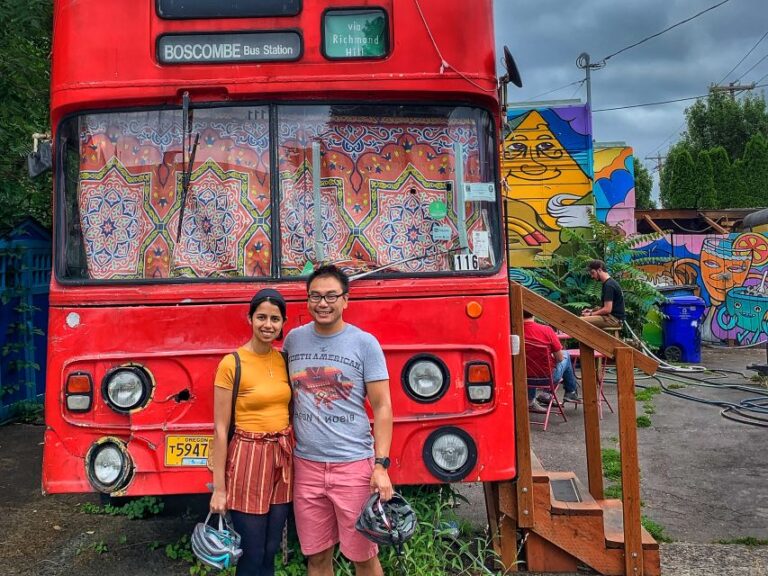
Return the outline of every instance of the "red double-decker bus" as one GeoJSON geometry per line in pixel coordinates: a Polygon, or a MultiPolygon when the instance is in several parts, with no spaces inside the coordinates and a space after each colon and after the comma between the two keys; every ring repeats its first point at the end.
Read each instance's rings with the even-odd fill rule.
{"type": "Polygon", "coordinates": [[[491,0],[325,0],[156,0],[56,1],[51,95],[55,167],[55,272],[51,287],[43,487],[49,493],[99,491],[113,496],[203,492],[210,477],[206,464],[212,429],[213,376],[219,359],[247,339],[246,306],[257,288],[278,288],[288,299],[289,328],[310,321],[306,306],[305,275],[320,262],[336,262],[354,276],[346,320],[378,336],[387,357],[395,417],[391,477],[399,484],[510,479],[516,475],[507,271],[502,234],[498,157],[500,124],[491,0]]]}

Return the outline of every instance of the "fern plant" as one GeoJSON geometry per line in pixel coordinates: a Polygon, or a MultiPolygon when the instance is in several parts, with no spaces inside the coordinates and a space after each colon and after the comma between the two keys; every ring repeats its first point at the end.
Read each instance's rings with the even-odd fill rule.
{"type": "Polygon", "coordinates": [[[530,270],[536,280],[551,291],[551,299],[575,314],[579,314],[584,308],[598,307],[601,303],[602,284],[591,279],[587,271],[587,265],[590,260],[597,259],[605,261],[609,274],[621,285],[624,296],[627,321],[635,334],[640,334],[642,325],[647,322],[646,316],[648,311],[655,303],[663,301],[664,297],[650,282],[648,277],[638,266],[646,264],[666,262],[666,258],[648,257],[644,251],[637,248],[663,237],[657,233],[628,236],[620,229],[600,222],[592,214],[590,218],[592,233],[587,235],[567,229],[561,231],[563,242],[559,251],[551,256],[547,266],[530,270]]]}

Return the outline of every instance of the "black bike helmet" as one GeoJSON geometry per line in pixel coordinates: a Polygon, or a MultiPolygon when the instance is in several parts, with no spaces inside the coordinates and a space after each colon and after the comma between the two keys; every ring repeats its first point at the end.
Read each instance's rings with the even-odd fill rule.
{"type": "Polygon", "coordinates": [[[225,517],[219,514],[218,530],[209,524],[212,513],[209,513],[205,521],[197,524],[192,532],[191,543],[192,551],[199,560],[207,565],[220,570],[228,568],[236,564],[243,552],[240,546],[241,538],[225,517]]]}
{"type": "Polygon", "coordinates": [[[355,528],[365,537],[375,543],[382,545],[392,545],[398,547],[413,536],[417,526],[417,519],[415,513],[406,500],[399,494],[395,492],[390,500],[385,502],[381,501],[378,493],[373,493],[364,506],[356,522],[355,528]]]}

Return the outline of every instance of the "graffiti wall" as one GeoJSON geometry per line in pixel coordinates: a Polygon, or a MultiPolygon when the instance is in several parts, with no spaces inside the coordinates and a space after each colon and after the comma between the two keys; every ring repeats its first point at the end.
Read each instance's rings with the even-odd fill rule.
{"type": "Polygon", "coordinates": [[[628,234],[634,234],[636,230],[634,214],[635,206],[635,195],[633,157],[633,151],[631,147],[620,145],[602,145],[596,142],[594,153],[594,168],[595,180],[593,189],[596,214],[598,220],[613,226],[619,226],[628,234]]]}
{"type": "Polygon", "coordinates": [[[669,235],[642,248],[648,255],[669,258],[666,264],[641,266],[658,286],[690,286],[695,294],[704,299],[707,309],[703,324],[703,339],[712,341],[733,340],[741,346],[768,340],[768,233],[746,232],[726,235],[669,235]]]}
{"type": "Polygon", "coordinates": [[[593,208],[592,185],[592,150],[591,117],[585,104],[557,107],[513,109],[508,111],[509,132],[504,141],[502,153],[502,178],[505,188],[509,257],[510,268],[541,266],[542,259],[559,249],[563,242],[562,229],[589,228],[588,214],[593,208]]]}

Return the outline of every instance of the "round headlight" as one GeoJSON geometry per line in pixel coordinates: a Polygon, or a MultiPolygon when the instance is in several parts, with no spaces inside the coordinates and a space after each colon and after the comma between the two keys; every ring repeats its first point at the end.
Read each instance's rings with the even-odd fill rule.
{"type": "Polygon", "coordinates": [[[109,406],[115,411],[125,413],[145,406],[151,396],[152,390],[152,383],[146,371],[136,366],[122,366],[109,371],[103,381],[103,395],[109,406]]]}
{"type": "Polygon", "coordinates": [[[132,475],[133,466],[123,441],[113,437],[107,437],[101,439],[92,445],[86,457],[86,468],[87,476],[93,487],[100,492],[111,493],[122,489],[127,485],[132,475]]]}
{"type": "Polygon", "coordinates": [[[422,455],[427,467],[434,476],[443,481],[451,482],[461,480],[475,467],[477,460],[477,451],[475,443],[467,432],[457,427],[443,427],[431,433],[425,443],[422,455]]]}
{"type": "Polygon", "coordinates": [[[93,465],[93,472],[96,479],[101,483],[105,485],[112,485],[119,476],[124,464],[122,456],[118,448],[112,444],[106,444],[95,455],[93,465]]]}
{"type": "Polygon", "coordinates": [[[449,472],[454,472],[466,464],[469,454],[469,449],[467,444],[460,436],[453,434],[444,434],[437,438],[434,443],[431,451],[433,459],[437,466],[449,472]]]}
{"type": "Polygon", "coordinates": [[[429,355],[420,355],[412,358],[405,365],[402,378],[405,391],[412,398],[421,402],[433,402],[442,397],[448,389],[449,377],[447,367],[439,358],[429,355]]]}

